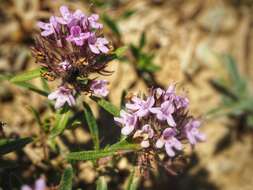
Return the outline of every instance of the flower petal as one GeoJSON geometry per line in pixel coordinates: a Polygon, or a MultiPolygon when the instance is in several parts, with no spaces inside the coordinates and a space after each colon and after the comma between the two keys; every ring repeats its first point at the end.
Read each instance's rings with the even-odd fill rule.
{"type": "Polygon", "coordinates": [[[126,136],[130,134],[134,129],[134,126],[132,125],[130,126],[126,126],[122,128],[121,133],[126,136]]]}
{"type": "Polygon", "coordinates": [[[158,139],[155,146],[158,148],[162,148],[163,147],[165,143],[164,140],[160,139],[158,139]]]}
{"type": "Polygon", "coordinates": [[[171,144],[167,143],[165,143],[165,149],[168,156],[173,157],[175,156],[175,153],[171,146],[171,144]]]}

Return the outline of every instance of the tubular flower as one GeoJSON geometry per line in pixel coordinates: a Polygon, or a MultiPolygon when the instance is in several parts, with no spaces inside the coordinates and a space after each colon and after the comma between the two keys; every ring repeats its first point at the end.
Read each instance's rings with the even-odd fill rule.
{"type": "Polygon", "coordinates": [[[56,99],[56,108],[60,108],[66,102],[69,106],[73,106],[75,101],[73,101],[74,97],[72,93],[79,94],[82,92],[89,93],[92,95],[101,96],[106,96],[109,92],[106,86],[109,83],[105,80],[96,80],[90,77],[92,74],[97,73],[101,75],[110,75],[112,72],[106,70],[107,63],[115,57],[111,52],[112,49],[108,40],[103,35],[102,29],[103,25],[98,22],[99,16],[95,14],[87,17],[81,10],[71,11],[65,6],[60,6],[60,16],[51,16],[49,22],[38,22],[37,26],[41,29],[41,33],[36,38],[35,45],[32,49],[33,56],[35,57],[37,63],[43,68],[41,73],[42,77],[50,81],[54,81],[56,79],[61,79],[60,88],[48,96],[51,99],[56,99]],[[71,89],[71,95],[67,95],[62,91],[62,87],[64,88],[71,89]]]}
{"type": "Polygon", "coordinates": [[[48,95],[48,99],[51,100],[56,100],[55,107],[57,109],[58,109],[64,105],[66,103],[70,106],[74,106],[75,104],[75,100],[73,94],[72,96],[72,92],[71,89],[66,88],[62,86],[60,88],[48,95]]]}
{"type": "Polygon", "coordinates": [[[122,127],[122,134],[128,136],[139,143],[144,149],[161,152],[163,147],[165,147],[165,152],[168,157],[173,157],[183,150],[182,140],[186,140],[192,145],[205,140],[205,136],[198,130],[200,126],[200,122],[192,116],[188,114],[188,107],[189,101],[186,97],[177,95],[175,89],[175,85],[170,85],[166,91],[160,88],[151,89],[149,95],[144,97],[132,96],[126,105],[126,109],[120,111],[120,117],[114,117],[115,121],[122,127]]]}
{"type": "Polygon", "coordinates": [[[107,88],[106,87],[107,83],[108,85],[108,81],[104,80],[93,80],[91,85],[90,88],[94,95],[96,96],[103,97],[107,96],[109,92],[107,88]]]}

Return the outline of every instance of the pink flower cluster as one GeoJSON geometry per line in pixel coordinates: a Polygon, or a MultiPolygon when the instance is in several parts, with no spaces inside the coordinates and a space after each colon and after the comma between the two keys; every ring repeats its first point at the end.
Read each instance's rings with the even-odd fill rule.
{"type": "Polygon", "coordinates": [[[120,117],[115,117],[114,119],[122,128],[121,133],[132,138],[140,143],[141,147],[147,149],[152,149],[161,150],[164,146],[166,152],[169,157],[174,157],[177,151],[183,151],[183,146],[182,142],[186,139],[193,147],[198,142],[205,141],[205,135],[199,131],[200,121],[196,119],[192,116],[188,115],[188,110],[189,101],[186,97],[177,95],[175,89],[175,85],[170,85],[166,91],[160,88],[152,89],[149,96],[142,98],[136,96],[132,96],[130,102],[126,103],[125,110],[121,110],[120,117]]]}
{"type": "Polygon", "coordinates": [[[75,94],[84,91],[91,93],[93,95],[103,97],[108,95],[107,84],[109,83],[105,80],[89,79],[89,73],[109,74],[104,70],[107,63],[106,61],[99,61],[100,56],[106,56],[109,52],[109,42],[106,38],[102,36],[102,31],[103,25],[98,22],[99,17],[96,13],[89,16],[85,15],[80,9],[72,12],[65,6],[60,6],[60,16],[51,16],[48,23],[40,21],[36,24],[41,30],[40,36],[37,40],[36,46],[33,49],[33,53],[38,63],[48,71],[47,75],[62,79],[62,82],[58,89],[51,93],[48,97],[51,100],[56,100],[55,107],[57,109],[61,107],[66,103],[70,106],[75,106],[75,94]]]}
{"type": "Polygon", "coordinates": [[[65,6],[61,6],[60,9],[61,17],[57,16],[51,16],[49,22],[41,22],[41,21],[37,23],[38,27],[42,30],[41,35],[45,37],[54,36],[57,42],[60,47],[65,39],[66,40],[76,45],[81,47],[88,46],[93,53],[96,54],[104,53],[108,53],[109,49],[107,46],[109,42],[106,38],[97,36],[96,32],[104,27],[102,24],[98,22],[99,16],[100,15],[94,14],[90,16],[86,16],[81,10],[77,10],[73,13],[65,6]]]}

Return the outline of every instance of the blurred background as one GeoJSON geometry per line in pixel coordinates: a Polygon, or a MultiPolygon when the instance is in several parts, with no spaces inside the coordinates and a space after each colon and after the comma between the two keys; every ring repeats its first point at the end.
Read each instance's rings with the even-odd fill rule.
{"type": "MultiPolygon", "coordinates": [[[[103,0],[75,0],[71,1],[57,0],[0,0],[0,74],[14,74],[37,67],[30,53],[30,48],[34,43],[33,38],[37,31],[36,21],[48,19],[52,13],[56,13],[61,5],[67,5],[72,9],[80,9],[88,14],[94,12],[101,15],[100,19],[104,26],[105,35],[112,43],[115,48],[123,46],[129,47],[122,59],[112,61],[109,65],[110,70],[115,71],[112,75],[106,78],[110,80],[110,91],[109,100],[119,107],[123,91],[136,92],[143,90],[152,85],[167,87],[171,83],[176,82],[179,88],[187,94],[190,99],[190,108],[194,115],[203,119],[203,130],[207,135],[208,141],[197,146],[194,152],[188,151],[189,162],[182,172],[175,176],[168,176],[164,173],[161,179],[152,181],[147,180],[142,183],[140,189],[147,189],[212,190],[251,190],[253,186],[252,138],[253,122],[253,49],[253,0],[247,0],[103,0]]],[[[32,184],[35,179],[42,174],[46,176],[49,185],[56,185],[60,175],[61,157],[56,155],[51,155],[50,160],[44,161],[43,144],[39,143],[31,143],[20,152],[8,154],[1,158],[0,175],[0,188],[5,189],[12,189],[10,184],[26,183],[32,184]],[[11,169],[7,167],[7,163],[12,165],[11,169]],[[53,174],[59,177],[54,178],[53,174]]],[[[7,124],[4,128],[5,135],[11,137],[22,136],[37,136],[40,132],[33,116],[27,106],[33,106],[44,117],[48,114],[44,104],[45,98],[10,84],[0,79],[0,120],[7,124]]],[[[91,144],[87,126],[69,131],[65,131],[61,138],[56,139],[58,145],[65,149],[71,147],[88,148],[91,144]]],[[[94,182],[97,174],[89,163],[78,163],[78,170],[75,180],[75,186],[84,189],[95,189],[94,182]]],[[[117,179],[111,181],[113,189],[122,189],[117,183],[122,183],[129,171],[127,159],[123,158],[119,162],[117,179]]],[[[96,112],[99,124],[111,124],[113,118],[106,113],[102,113],[90,102],[96,112]]],[[[104,139],[116,138],[113,131],[105,133],[104,139]]]]}

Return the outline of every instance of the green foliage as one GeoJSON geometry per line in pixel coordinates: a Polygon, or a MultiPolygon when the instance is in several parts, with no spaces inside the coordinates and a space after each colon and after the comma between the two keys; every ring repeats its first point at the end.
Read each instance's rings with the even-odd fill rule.
{"type": "Polygon", "coordinates": [[[41,68],[36,69],[27,71],[26,71],[20,74],[13,76],[15,77],[10,78],[10,82],[15,83],[25,82],[33,79],[36,78],[40,77],[41,73],[41,68]]]}
{"type": "Polygon", "coordinates": [[[114,116],[119,116],[120,112],[120,110],[115,106],[108,101],[102,98],[92,97],[92,100],[96,101],[98,105],[108,112],[112,114],[114,116]]]}
{"type": "Polygon", "coordinates": [[[91,135],[94,145],[95,150],[98,150],[100,145],[99,144],[99,132],[95,117],[94,116],[91,109],[87,103],[86,105],[85,101],[83,104],[84,108],[84,116],[87,122],[91,135]]]}
{"type": "Polygon", "coordinates": [[[72,166],[70,166],[65,169],[61,179],[59,190],[72,190],[72,186],[73,174],[73,170],[72,166]]]}
{"type": "Polygon", "coordinates": [[[121,38],[121,33],[116,21],[111,18],[111,17],[106,14],[103,14],[101,18],[102,18],[102,20],[111,30],[117,37],[121,38]]]}
{"type": "Polygon", "coordinates": [[[29,110],[33,115],[37,123],[41,128],[42,126],[42,122],[40,116],[38,112],[33,106],[29,106],[28,108],[29,110]]]}
{"type": "Polygon", "coordinates": [[[123,46],[118,48],[113,52],[116,54],[116,55],[118,59],[122,58],[127,50],[128,50],[128,46],[123,46]]]}
{"type": "Polygon", "coordinates": [[[96,184],[96,190],[108,190],[107,183],[104,176],[100,176],[97,181],[96,184]]]}
{"type": "Polygon", "coordinates": [[[135,14],[136,10],[128,10],[130,9],[126,10],[121,16],[120,19],[124,20],[130,18],[131,16],[135,14]]]}
{"type": "Polygon", "coordinates": [[[140,149],[138,144],[127,143],[129,142],[124,141],[124,144],[122,141],[121,144],[117,143],[104,149],[100,150],[91,150],[87,151],[73,152],[68,154],[67,157],[68,160],[83,160],[81,161],[88,160],[94,160],[105,157],[117,155],[117,154],[132,151],[140,149]]]}
{"type": "Polygon", "coordinates": [[[208,112],[207,116],[211,117],[218,116],[226,115],[231,116],[234,118],[238,118],[242,116],[246,117],[246,121],[245,125],[248,127],[253,128],[251,120],[253,116],[253,97],[249,87],[245,78],[241,76],[239,72],[235,61],[232,57],[228,55],[223,55],[222,59],[228,75],[229,76],[225,77],[211,81],[212,86],[220,93],[221,97],[221,104],[217,107],[213,109],[208,112]]]}
{"type": "Polygon", "coordinates": [[[58,111],[56,114],[56,119],[55,124],[51,131],[50,132],[50,138],[53,138],[61,134],[68,125],[67,125],[71,115],[71,111],[66,111],[63,107],[63,109],[58,111]]]}
{"type": "Polygon", "coordinates": [[[144,52],[143,49],[145,47],[146,43],[146,36],[145,32],[143,32],[140,38],[138,46],[136,46],[132,44],[130,44],[130,49],[133,56],[134,56],[137,68],[139,70],[142,72],[145,72],[152,73],[157,71],[161,68],[153,63],[154,56],[153,54],[149,52],[149,53],[144,52]]]}
{"type": "Polygon", "coordinates": [[[32,142],[32,139],[27,137],[28,138],[12,139],[1,139],[0,142],[0,155],[7,154],[7,153],[21,149],[29,143],[32,142]]]}
{"type": "Polygon", "coordinates": [[[15,82],[17,83],[13,83],[18,86],[29,90],[39,94],[43,96],[46,96],[47,97],[49,93],[47,91],[40,89],[34,85],[30,83],[26,82],[15,82]]]}
{"type": "Polygon", "coordinates": [[[140,177],[136,176],[136,173],[135,168],[134,168],[131,173],[129,177],[128,178],[126,189],[127,190],[137,190],[139,183],[139,178],[140,177]]]}

